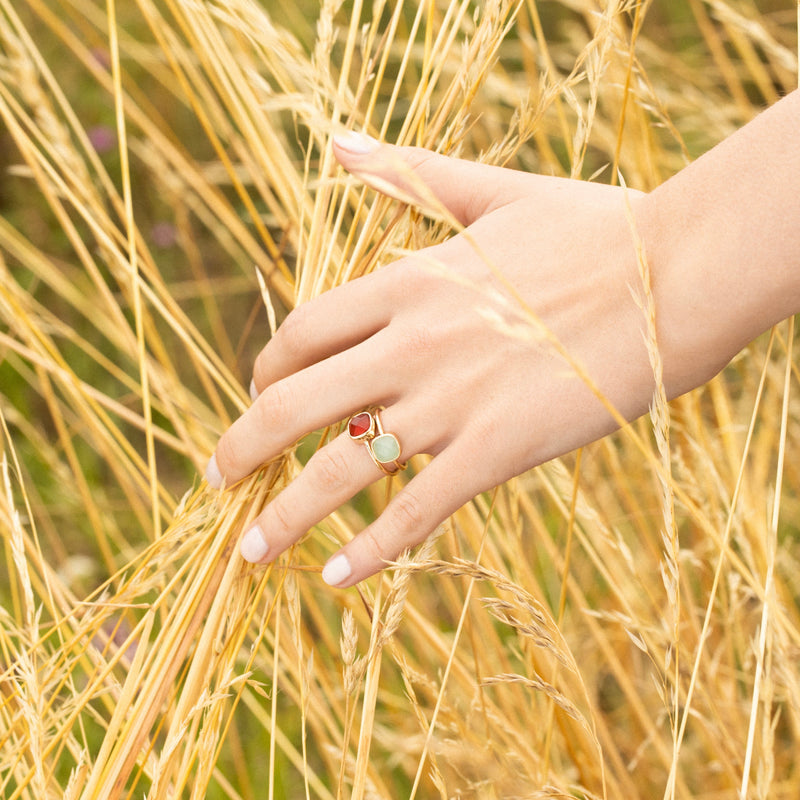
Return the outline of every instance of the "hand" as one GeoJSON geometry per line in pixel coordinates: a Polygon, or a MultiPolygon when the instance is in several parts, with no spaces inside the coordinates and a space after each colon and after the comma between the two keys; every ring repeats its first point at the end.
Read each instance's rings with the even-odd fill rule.
{"type": "MultiPolygon", "coordinates": [[[[648,196],[616,187],[528,174],[444,157],[419,149],[381,145],[367,137],[351,134],[336,139],[336,154],[342,165],[379,189],[391,187],[424,201],[428,190],[466,229],[449,240],[332,290],[292,311],[255,363],[254,382],[258,395],[250,409],[222,436],[206,473],[211,486],[238,481],[311,431],[336,423],[368,407],[383,406],[382,423],[402,444],[401,460],[423,453],[434,457],[391,501],[383,513],[327,563],[322,576],[330,584],[347,587],[369,576],[408,548],[423,541],[444,519],[479,493],[615,430],[620,418],[633,419],[648,410],[655,384],[644,336],[645,314],[633,296],[643,292],[628,206],[634,210],[648,196]],[[616,418],[526,313],[534,314],[619,413],[616,418]]],[[[343,433],[313,455],[299,476],[265,508],[242,540],[242,554],[250,561],[269,562],[367,485],[383,477],[364,445],[343,433]]],[[[669,364],[680,361],[665,354],[665,379],[673,395],[689,387],[683,374],[672,381],[669,364]]],[[[696,364],[688,383],[697,384],[721,367],[721,363],[696,364]]]]}

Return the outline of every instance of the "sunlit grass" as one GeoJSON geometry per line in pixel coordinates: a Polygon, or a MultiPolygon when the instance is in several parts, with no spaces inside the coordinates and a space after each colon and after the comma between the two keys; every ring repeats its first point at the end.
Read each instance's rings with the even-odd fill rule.
{"type": "Polygon", "coordinates": [[[331,591],[317,574],[326,557],[377,514],[403,478],[377,484],[333,515],[267,570],[246,565],[235,551],[240,530],[331,432],[323,431],[237,487],[217,495],[199,477],[220,433],[246,405],[252,359],[274,325],[296,304],[448,234],[448,228],[363,188],[335,166],[329,138],[340,127],[528,170],[652,188],[797,84],[797,9],[790,3],[676,2],[298,3],[54,0],[0,0],[0,115],[3,121],[0,251],[1,527],[5,555],[0,592],[0,794],[5,798],[562,797],[796,798],[800,789],[796,760],[800,715],[796,458],[800,418],[789,325],[757,341],[714,382],[597,444],[534,471],[464,506],[425,547],[355,590],[331,591]]]}

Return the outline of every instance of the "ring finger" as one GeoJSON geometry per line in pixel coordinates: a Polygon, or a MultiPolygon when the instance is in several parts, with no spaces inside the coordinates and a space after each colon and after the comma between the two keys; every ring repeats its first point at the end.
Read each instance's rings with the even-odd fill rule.
{"type": "MultiPolygon", "coordinates": [[[[294,543],[311,528],[383,475],[368,451],[366,443],[354,440],[345,431],[314,454],[298,476],[266,506],[242,538],[241,553],[246,560],[254,563],[270,561],[294,543]]],[[[385,432],[416,430],[411,423],[415,416],[396,406],[381,412],[381,422],[385,432]]],[[[405,460],[412,455],[425,451],[430,442],[425,440],[425,432],[417,428],[416,435],[410,433],[408,437],[397,434],[401,449],[398,461],[405,460]]]]}

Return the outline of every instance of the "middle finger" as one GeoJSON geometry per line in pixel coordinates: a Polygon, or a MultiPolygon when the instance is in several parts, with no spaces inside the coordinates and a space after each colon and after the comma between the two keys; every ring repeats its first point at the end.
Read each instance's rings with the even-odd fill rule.
{"type": "MultiPolygon", "coordinates": [[[[242,539],[242,555],[250,562],[260,562],[273,559],[294,543],[311,528],[383,475],[372,459],[364,443],[352,439],[345,431],[314,454],[298,476],[266,506],[242,539]]],[[[411,432],[407,440],[398,436],[401,446],[401,460],[424,450],[423,431],[414,436],[414,427],[410,423],[415,416],[396,406],[381,413],[381,421],[386,432],[401,430],[411,432]]]]}

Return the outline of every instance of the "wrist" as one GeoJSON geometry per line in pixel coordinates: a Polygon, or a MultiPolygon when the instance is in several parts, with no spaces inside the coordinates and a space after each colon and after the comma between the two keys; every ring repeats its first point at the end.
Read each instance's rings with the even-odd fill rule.
{"type": "Polygon", "coordinates": [[[784,318],[800,310],[800,158],[800,92],[793,93],[648,195],[636,198],[634,209],[652,278],[660,346],[664,360],[665,382],[672,397],[708,380],[751,340],[784,318]]]}

